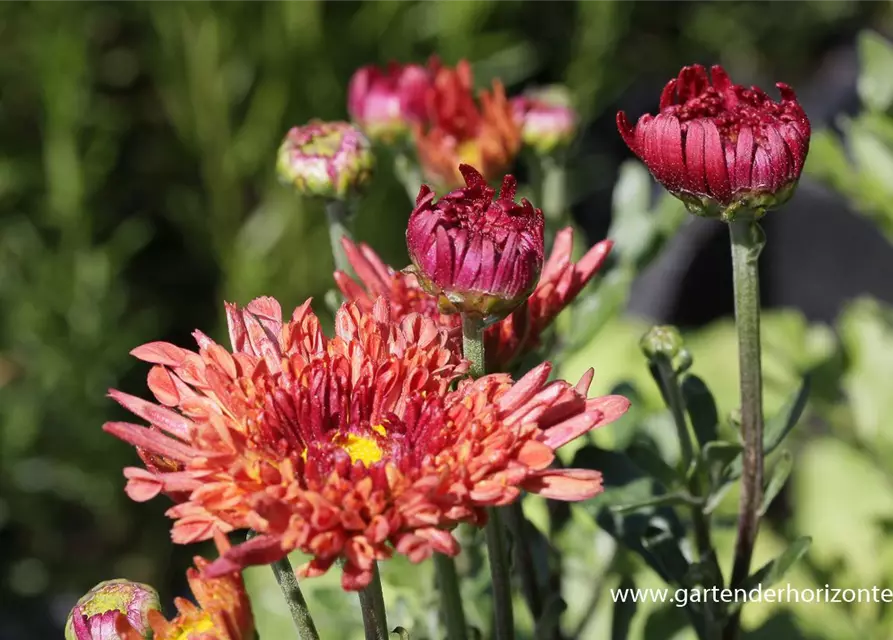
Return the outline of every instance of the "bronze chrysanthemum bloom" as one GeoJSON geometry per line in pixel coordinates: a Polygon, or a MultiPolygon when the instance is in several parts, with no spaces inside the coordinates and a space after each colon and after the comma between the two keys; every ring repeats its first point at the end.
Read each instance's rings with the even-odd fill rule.
{"type": "Polygon", "coordinates": [[[378,301],[370,313],[348,303],[336,313],[335,338],[325,338],[308,302],[296,309],[290,321],[282,322],[279,304],[271,298],[259,298],[243,309],[227,305],[232,353],[197,331],[198,354],[166,343],[150,343],[134,350],[134,356],[153,364],[148,384],[161,406],[113,390],[113,397],[153,427],[112,421],[103,429],[132,444],[177,462],[177,470],[127,469],[127,492],[134,500],[148,500],[163,491],[189,495],[167,512],[175,521],[171,535],[176,543],[191,543],[236,529],[252,529],[260,535],[230,549],[203,570],[206,577],[221,576],[247,565],[269,563],[298,548],[313,558],[298,571],[303,576],[319,575],[343,558],[342,586],[349,590],[361,589],[371,581],[374,562],[400,552],[417,563],[435,551],[455,556],[459,547],[449,531],[459,522],[483,523],[487,506],[507,504],[518,498],[523,489],[556,499],[586,500],[602,489],[598,471],[550,468],[555,448],[623,414],[629,402],[621,397],[585,398],[591,374],[574,387],[563,381],[547,383],[550,367],[545,363],[514,384],[507,375],[492,375],[448,389],[467,367],[448,346],[448,336],[429,319],[413,313],[394,323],[385,300],[378,301]]]}

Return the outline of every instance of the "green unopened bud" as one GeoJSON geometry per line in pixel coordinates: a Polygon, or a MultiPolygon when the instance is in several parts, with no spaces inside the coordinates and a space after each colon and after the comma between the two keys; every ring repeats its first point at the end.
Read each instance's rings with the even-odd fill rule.
{"type": "Polygon", "coordinates": [[[640,347],[646,357],[650,360],[654,360],[661,357],[665,357],[672,362],[683,349],[684,342],[680,333],[676,327],[667,325],[663,326],[654,326],[644,335],[640,341],[640,347]]]}
{"type": "Polygon", "coordinates": [[[147,618],[150,610],[160,610],[158,594],[151,586],[122,579],[116,579],[99,583],[81,598],[69,614],[65,629],[65,640],[119,640],[120,636],[116,630],[116,619],[121,615],[126,617],[131,627],[145,638],[151,638],[151,631],[147,618]]]}
{"type": "Polygon", "coordinates": [[[331,122],[313,121],[305,126],[291,128],[278,150],[277,171],[281,181],[292,185],[302,195],[342,200],[361,191],[370,181],[373,173],[375,158],[369,141],[357,127],[345,122],[331,122]]]}

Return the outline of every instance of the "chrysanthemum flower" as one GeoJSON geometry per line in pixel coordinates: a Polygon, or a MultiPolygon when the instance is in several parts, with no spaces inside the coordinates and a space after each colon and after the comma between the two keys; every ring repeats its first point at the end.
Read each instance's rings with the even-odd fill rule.
{"type": "MultiPolygon", "coordinates": [[[[573,229],[568,227],[557,233],[551,254],[546,261],[537,286],[531,295],[505,319],[487,328],[484,334],[487,371],[508,371],[516,361],[539,346],[542,334],[554,320],[576,297],[602,266],[613,244],[609,239],[596,244],[576,263],[572,262],[573,229]]],[[[421,313],[435,320],[438,325],[452,331],[454,349],[461,349],[461,338],[458,333],[461,323],[458,315],[440,313],[437,298],[425,292],[413,273],[395,270],[383,262],[370,246],[343,240],[343,247],[359,283],[343,272],[335,272],[336,283],[346,299],[356,301],[365,311],[371,311],[375,299],[381,295],[390,301],[391,314],[395,321],[410,313],[421,313]]]]}
{"type": "Polygon", "coordinates": [[[576,134],[578,123],[578,116],[572,105],[568,90],[561,86],[551,86],[529,90],[523,95],[512,98],[510,102],[516,122],[520,125],[523,143],[541,155],[549,155],[570,144],[576,134]]]}
{"type": "Polygon", "coordinates": [[[692,212],[701,215],[731,218],[738,209],[746,209],[758,215],[787,201],[795,189],[804,165],[810,141],[810,123],[793,90],[786,84],[776,83],[782,100],[775,102],[758,87],[747,88],[733,84],[723,68],[717,65],[711,69],[712,85],[704,66],[695,65],[682,68],[678,77],[667,84],[661,94],[658,115],[644,114],[633,127],[623,112],[617,113],[617,124],[621,135],[630,148],[647,166],[656,180],[675,196],[681,199],[692,212]]]}
{"type": "MultiPolygon", "coordinates": [[[[216,578],[205,577],[203,573],[209,564],[204,558],[194,557],[196,568],[190,568],[187,572],[187,580],[198,605],[184,598],[175,598],[177,616],[168,622],[159,610],[149,611],[148,618],[153,640],[253,640],[255,636],[254,623],[250,604],[241,575],[234,573],[216,578]]],[[[143,640],[144,636],[132,627],[128,618],[119,615],[116,622],[118,634],[122,640],[143,640]]],[[[218,549],[225,550],[230,547],[222,536],[218,536],[218,549]]]]}
{"type": "Polygon", "coordinates": [[[585,398],[591,374],[574,387],[565,382],[547,383],[549,365],[539,366],[514,385],[506,374],[462,382],[454,392],[448,387],[467,367],[447,345],[448,337],[429,319],[413,313],[395,324],[383,299],[368,312],[346,303],[336,314],[335,338],[326,339],[307,301],[284,323],[276,300],[260,298],[243,309],[226,306],[233,353],[196,331],[198,354],[166,343],[150,343],[134,350],[134,356],[154,364],[148,382],[160,406],[113,390],[115,399],[156,428],[117,422],[105,424],[103,429],[144,450],[177,461],[183,468],[173,471],[126,470],[128,494],[135,500],[148,500],[162,491],[189,491],[188,499],[170,509],[175,543],[191,543],[236,529],[253,529],[260,535],[230,549],[203,570],[205,577],[219,576],[251,564],[267,564],[298,548],[313,558],[298,571],[303,577],[323,574],[337,559],[344,559],[342,586],[351,591],[368,585],[375,561],[401,552],[417,563],[435,551],[455,556],[459,547],[449,531],[459,522],[482,523],[487,506],[510,503],[525,489],[555,499],[582,500],[601,491],[601,476],[596,470],[550,470],[554,449],[593,428],[610,422],[625,411],[629,403],[622,397],[585,398]]]}
{"type": "Polygon", "coordinates": [[[487,180],[491,180],[507,172],[521,147],[521,133],[501,83],[495,80],[491,92],[483,91],[479,94],[480,107],[474,100],[472,74],[469,63],[463,59],[455,68],[438,67],[427,97],[427,123],[416,125],[415,140],[425,179],[439,187],[449,189],[463,185],[463,178],[458,169],[460,164],[469,164],[481,171],[487,180]]]}
{"type": "Polygon", "coordinates": [[[435,193],[426,185],[422,185],[406,230],[407,247],[421,286],[437,297],[442,311],[449,313],[467,313],[490,319],[502,318],[524,301],[537,283],[544,262],[543,213],[525,199],[515,203],[517,182],[512,175],[505,176],[498,194],[473,167],[464,164],[459,167],[466,185],[435,200],[435,193]]]}
{"type": "Polygon", "coordinates": [[[65,629],[65,640],[121,640],[121,634],[117,633],[116,622],[120,617],[127,621],[127,625],[132,631],[132,640],[143,640],[151,635],[149,620],[149,612],[161,609],[157,592],[152,586],[123,579],[115,579],[101,582],[80,598],[69,614],[65,629]]]}
{"type": "Polygon", "coordinates": [[[371,139],[390,143],[410,132],[413,125],[424,122],[427,116],[426,97],[433,81],[434,73],[439,64],[433,57],[427,67],[415,64],[402,65],[392,61],[385,70],[369,65],[358,69],[351,78],[348,90],[348,110],[352,118],[371,139]]]}

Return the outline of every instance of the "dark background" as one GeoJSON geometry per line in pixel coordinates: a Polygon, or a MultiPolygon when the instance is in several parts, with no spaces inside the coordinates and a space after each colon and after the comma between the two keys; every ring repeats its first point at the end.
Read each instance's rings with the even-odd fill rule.
{"type": "MultiPolygon", "coordinates": [[[[258,294],[276,294],[287,308],[330,289],[331,260],[321,211],[298,201],[274,179],[275,148],[288,127],[315,118],[344,119],[347,82],[355,68],[368,63],[421,61],[436,52],[449,64],[468,57],[481,87],[498,75],[514,94],[529,84],[564,82],[576,96],[585,125],[577,151],[574,214],[592,242],[603,237],[610,221],[610,198],[620,163],[631,156],[615,130],[614,114],[622,108],[632,117],[655,109],[660,87],[686,63],[723,64],[740,84],[787,82],[797,90],[816,130],[834,125],[839,114],[858,112],[856,36],[866,27],[890,33],[891,2],[452,2],[0,3],[0,597],[0,638],[56,638],[73,601],[97,581],[121,575],[153,583],[165,594],[180,592],[192,549],[171,547],[162,499],[136,506],[123,496],[121,468],[137,460],[131,449],[100,431],[101,423],[124,415],[103,393],[111,386],[144,395],[145,368],[127,355],[131,347],[160,338],[187,345],[194,327],[221,336],[221,299],[243,302],[258,294]]],[[[765,222],[771,240],[763,262],[764,302],[769,306],[794,306],[812,320],[833,321],[845,300],[866,292],[893,301],[891,246],[867,218],[854,215],[847,200],[808,178],[791,205],[765,222]]],[[[717,224],[698,221],[636,283],[630,307],[636,313],[695,328],[732,312],[727,236],[717,224]]],[[[406,263],[401,230],[411,207],[386,165],[361,210],[359,234],[395,266],[406,263]]]]}

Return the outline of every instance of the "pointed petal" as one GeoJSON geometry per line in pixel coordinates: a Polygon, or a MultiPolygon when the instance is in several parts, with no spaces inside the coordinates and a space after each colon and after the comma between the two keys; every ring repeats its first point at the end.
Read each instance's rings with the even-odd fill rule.
{"type": "Polygon", "coordinates": [[[599,471],[579,469],[564,469],[543,471],[527,479],[523,484],[524,488],[532,493],[536,493],[546,498],[567,501],[580,501],[592,498],[603,491],[602,475],[599,471]]]}
{"type": "Polygon", "coordinates": [[[135,396],[112,389],[107,394],[128,410],[152,424],[157,426],[172,435],[184,440],[189,438],[193,424],[190,420],[173,411],[148,402],[135,396]]]}

